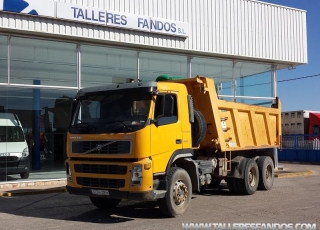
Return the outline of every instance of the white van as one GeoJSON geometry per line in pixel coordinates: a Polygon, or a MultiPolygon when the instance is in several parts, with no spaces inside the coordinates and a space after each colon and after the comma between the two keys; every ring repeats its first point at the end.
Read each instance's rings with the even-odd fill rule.
{"type": "Polygon", "coordinates": [[[0,113],[0,174],[5,175],[20,174],[22,179],[26,179],[29,177],[30,165],[30,159],[28,147],[23,131],[21,124],[16,114],[10,113],[0,113]]]}

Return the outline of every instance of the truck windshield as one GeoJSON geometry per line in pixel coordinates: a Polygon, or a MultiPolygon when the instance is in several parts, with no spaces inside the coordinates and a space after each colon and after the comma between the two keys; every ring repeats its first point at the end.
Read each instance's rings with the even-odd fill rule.
{"type": "Polygon", "coordinates": [[[22,128],[18,126],[0,126],[0,142],[24,142],[25,140],[23,133],[22,128]]]}
{"type": "Polygon", "coordinates": [[[73,117],[70,129],[69,128],[70,133],[124,133],[136,131],[143,128],[147,123],[151,99],[152,97],[151,93],[127,92],[115,92],[117,91],[107,92],[98,92],[100,93],[88,94],[80,97],[77,101],[77,105],[73,117]]]}

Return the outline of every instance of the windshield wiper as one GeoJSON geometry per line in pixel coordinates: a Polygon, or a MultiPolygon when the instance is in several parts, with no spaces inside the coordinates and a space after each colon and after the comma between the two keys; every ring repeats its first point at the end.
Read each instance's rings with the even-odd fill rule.
{"type": "Polygon", "coordinates": [[[115,120],[115,121],[99,122],[97,123],[100,124],[104,124],[108,126],[115,126],[117,124],[122,124],[123,126],[123,128],[125,128],[131,131],[132,131],[132,128],[125,124],[123,121],[119,120],[115,120]]]}
{"type": "Polygon", "coordinates": [[[90,123],[86,122],[81,122],[83,123],[74,124],[70,127],[78,127],[85,126],[89,128],[94,131],[97,129],[93,127],[90,123]]]}

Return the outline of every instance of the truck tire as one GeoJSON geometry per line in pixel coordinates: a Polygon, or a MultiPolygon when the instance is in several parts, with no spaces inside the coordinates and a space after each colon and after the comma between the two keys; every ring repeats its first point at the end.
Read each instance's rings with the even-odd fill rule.
{"type": "Polygon", "coordinates": [[[111,209],[116,207],[121,201],[121,199],[115,199],[100,197],[90,197],[92,204],[98,208],[103,209],[111,209]]]}
{"type": "Polygon", "coordinates": [[[249,159],[246,163],[244,171],[244,178],[242,179],[238,179],[238,187],[240,194],[245,195],[251,195],[255,193],[258,187],[259,181],[259,173],[258,166],[256,161],[252,159],[249,159]]]}
{"type": "Polygon", "coordinates": [[[172,167],[167,176],[168,182],[168,186],[166,194],[164,198],[158,199],[158,203],[160,211],[166,216],[171,217],[175,217],[184,213],[186,210],[190,202],[192,194],[192,185],[190,177],[186,170],[176,167],[172,167]]]}
{"type": "Polygon", "coordinates": [[[226,180],[228,188],[230,193],[234,194],[238,194],[239,193],[238,189],[238,185],[236,179],[237,178],[227,178],[226,180]]]}
{"type": "Polygon", "coordinates": [[[219,186],[221,183],[222,179],[221,178],[217,178],[213,177],[211,182],[208,186],[208,188],[219,188],[219,186]]]}
{"type": "Polygon", "coordinates": [[[24,173],[20,173],[21,180],[22,179],[28,179],[29,177],[30,172],[29,169],[25,172],[24,173]]]}
{"type": "Polygon", "coordinates": [[[207,124],[205,118],[201,112],[199,110],[195,109],[194,110],[194,121],[195,122],[191,123],[192,143],[192,147],[197,147],[203,140],[206,134],[207,130],[207,124]]]}
{"type": "Polygon", "coordinates": [[[268,156],[261,156],[257,161],[257,163],[259,171],[259,182],[258,189],[261,190],[269,190],[272,188],[274,181],[274,164],[272,159],[268,156]]]}
{"type": "Polygon", "coordinates": [[[234,178],[227,178],[226,180],[228,188],[230,193],[235,194],[239,194],[240,192],[238,186],[238,180],[240,179],[234,178]]]}

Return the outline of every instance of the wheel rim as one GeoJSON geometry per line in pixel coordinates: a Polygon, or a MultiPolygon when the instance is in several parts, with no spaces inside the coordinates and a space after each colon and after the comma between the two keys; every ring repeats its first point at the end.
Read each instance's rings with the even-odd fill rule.
{"type": "Polygon", "coordinates": [[[188,196],[188,190],[187,186],[182,182],[184,181],[179,180],[177,182],[176,180],[173,190],[173,198],[176,205],[182,205],[186,200],[188,196]]]}
{"type": "Polygon", "coordinates": [[[272,169],[271,165],[268,165],[266,169],[265,176],[266,179],[269,183],[272,179],[272,169]]]}
{"type": "Polygon", "coordinates": [[[251,187],[254,187],[256,183],[257,179],[257,172],[255,168],[253,167],[252,167],[249,172],[248,178],[249,184],[251,187]]]}

